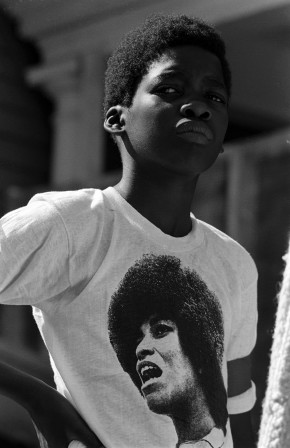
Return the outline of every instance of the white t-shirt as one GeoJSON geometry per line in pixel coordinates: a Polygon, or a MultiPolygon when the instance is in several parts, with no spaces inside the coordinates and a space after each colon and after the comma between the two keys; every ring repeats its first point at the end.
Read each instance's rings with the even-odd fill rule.
{"type": "MultiPolygon", "coordinates": [[[[125,372],[112,341],[114,336],[108,330],[108,309],[113,327],[115,317],[111,308],[114,299],[131,288],[136,297],[144,291],[152,298],[158,289],[157,296],[167,282],[178,285],[178,271],[190,290],[193,274],[220,306],[215,313],[221,317],[223,346],[222,372],[224,383],[227,389],[227,362],[249,355],[255,345],[257,314],[256,291],[257,272],[252,258],[239,244],[220,231],[192,216],[192,230],[187,236],[178,238],[167,235],[142,216],[119,195],[113,187],[103,190],[87,189],[71,192],[54,192],[36,195],[27,206],[11,212],[2,218],[0,230],[0,302],[6,304],[32,304],[35,319],[49,352],[57,389],[70,400],[107,448],[174,448],[178,440],[172,418],[152,410],[129,374],[125,372]],[[164,274],[152,270],[155,262],[164,274]],[[129,280],[133,271],[134,283],[129,280]],[[172,271],[168,277],[169,264],[172,271]]],[[[249,391],[240,396],[228,399],[229,413],[241,413],[252,408],[255,398],[249,391]]],[[[143,377],[142,382],[157,387],[167,366],[161,368],[157,361],[147,363],[145,354],[143,369],[154,372],[143,377]]],[[[130,352],[132,365],[135,369],[137,361],[137,345],[146,338],[144,332],[135,342],[136,353],[130,352]]],[[[228,427],[224,448],[232,447],[231,433],[228,427]]],[[[178,299],[174,306],[179,306],[180,292],[175,294],[169,285],[170,297],[175,295],[178,299]]],[[[172,334],[174,329],[166,327],[165,334],[172,334]]],[[[128,313],[128,322],[135,322],[128,313]]],[[[206,307],[203,315],[208,319],[206,307]]],[[[201,366],[197,371],[203,375],[201,366]]],[[[191,344],[196,343],[195,335],[191,344]]],[[[203,347],[199,350],[202,358],[203,347]]]]}

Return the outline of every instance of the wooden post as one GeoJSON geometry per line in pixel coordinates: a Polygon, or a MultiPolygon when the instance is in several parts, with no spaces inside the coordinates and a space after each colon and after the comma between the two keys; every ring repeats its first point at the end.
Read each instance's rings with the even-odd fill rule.
{"type": "Polygon", "coordinates": [[[256,174],[256,168],[254,158],[250,156],[249,152],[244,150],[243,144],[227,149],[228,153],[228,181],[226,207],[226,229],[227,233],[250,251],[254,250],[255,244],[256,215],[258,188],[258,180],[256,174]]]}
{"type": "Polygon", "coordinates": [[[28,74],[28,80],[33,84],[39,84],[46,89],[55,101],[55,110],[53,120],[54,126],[53,130],[54,136],[53,154],[51,176],[51,182],[54,186],[67,188],[90,187],[95,185],[98,179],[102,174],[104,165],[103,160],[104,149],[102,119],[103,85],[103,76],[104,68],[102,59],[94,52],[83,55],[78,59],[73,59],[53,65],[48,65],[31,70],[28,74]]]}

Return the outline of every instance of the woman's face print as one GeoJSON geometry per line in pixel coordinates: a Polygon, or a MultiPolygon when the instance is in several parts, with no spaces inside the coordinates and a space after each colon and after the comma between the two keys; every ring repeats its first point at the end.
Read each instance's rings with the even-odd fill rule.
{"type": "Polygon", "coordinates": [[[186,400],[193,399],[193,394],[197,385],[193,368],[187,356],[184,354],[180,343],[177,326],[174,321],[152,317],[149,320],[144,322],[140,329],[140,338],[137,343],[136,352],[137,361],[136,368],[142,383],[141,391],[149,407],[153,412],[170,415],[176,408],[176,406],[184,406],[186,400]]]}

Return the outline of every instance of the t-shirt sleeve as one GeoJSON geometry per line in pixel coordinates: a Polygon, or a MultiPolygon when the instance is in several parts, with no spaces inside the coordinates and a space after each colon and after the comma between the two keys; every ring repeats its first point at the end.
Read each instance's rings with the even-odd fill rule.
{"type": "Polygon", "coordinates": [[[252,258],[247,254],[246,258],[242,259],[238,270],[238,274],[240,281],[240,293],[239,298],[236,302],[232,311],[232,326],[231,335],[227,352],[227,361],[242,358],[248,356],[252,351],[256,343],[257,331],[257,321],[258,317],[257,310],[257,280],[258,276],[255,264],[252,258]]]}
{"type": "Polygon", "coordinates": [[[256,398],[256,388],[254,383],[252,380],[251,385],[251,387],[247,390],[241,394],[239,395],[228,398],[227,409],[229,414],[232,415],[243,413],[247,412],[251,410],[255,404],[256,398]]]}
{"type": "MultiPolygon", "coordinates": [[[[241,260],[238,270],[240,282],[240,296],[232,313],[233,314],[232,329],[230,341],[227,353],[227,361],[238,359],[250,355],[256,343],[257,331],[257,278],[258,276],[256,267],[254,262],[250,256],[246,254],[247,256],[241,260]]],[[[228,412],[231,414],[237,414],[246,412],[252,409],[255,403],[256,397],[255,386],[253,382],[248,390],[241,394],[228,399],[228,412]]]]}
{"type": "Polygon", "coordinates": [[[70,287],[69,276],[69,250],[67,233],[61,217],[56,208],[50,203],[41,199],[31,202],[26,206],[13,211],[4,216],[0,221],[0,303],[5,304],[23,305],[27,304],[33,305],[62,294],[70,287]]]}

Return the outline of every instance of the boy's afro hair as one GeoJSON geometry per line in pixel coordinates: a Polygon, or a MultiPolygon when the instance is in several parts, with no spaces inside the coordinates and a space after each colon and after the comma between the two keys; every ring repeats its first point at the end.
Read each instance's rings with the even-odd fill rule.
{"type": "Polygon", "coordinates": [[[204,49],[216,55],[220,59],[225,83],[229,96],[231,91],[231,74],[228,62],[225,53],[225,44],[215,29],[200,19],[183,15],[175,16],[153,15],[146,20],[142,26],[126,34],[124,38],[109,59],[105,79],[105,87],[104,110],[105,115],[109,108],[118,104],[128,107],[131,105],[136,89],[142,78],[147,72],[150,64],[161,56],[167,49],[180,45],[195,45],[204,49]]]}

